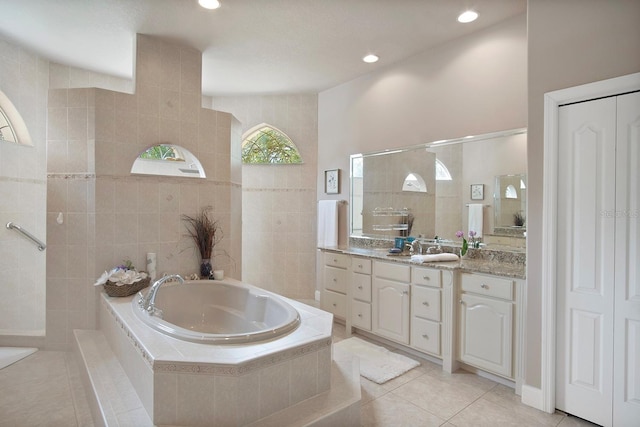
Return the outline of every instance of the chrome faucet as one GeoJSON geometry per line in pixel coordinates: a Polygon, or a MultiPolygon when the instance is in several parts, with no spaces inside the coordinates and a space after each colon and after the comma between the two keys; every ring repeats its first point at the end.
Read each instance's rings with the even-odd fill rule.
{"type": "Polygon", "coordinates": [[[155,301],[156,295],[161,285],[167,281],[171,279],[176,279],[182,284],[184,283],[184,279],[178,274],[170,275],[161,278],[155,282],[144,297],[140,292],[139,295],[140,297],[138,301],[138,305],[144,310],[152,314],[155,310],[155,301]]]}

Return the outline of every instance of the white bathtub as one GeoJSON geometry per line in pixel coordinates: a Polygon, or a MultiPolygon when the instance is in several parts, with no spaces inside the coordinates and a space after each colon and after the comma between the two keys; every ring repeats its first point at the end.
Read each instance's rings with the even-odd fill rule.
{"type": "MultiPolygon", "coordinates": [[[[333,317],[330,313],[300,303],[233,279],[220,281],[187,282],[186,286],[175,283],[162,285],[157,295],[156,306],[161,309],[174,305],[188,310],[202,303],[182,294],[180,290],[198,295],[203,286],[207,294],[212,292],[222,300],[225,293],[236,296],[239,301],[248,294],[267,296],[295,309],[299,316],[300,326],[277,338],[233,345],[176,339],[148,324],[140,315],[135,296],[118,298],[101,295],[100,314],[100,328],[134,388],[154,424],[180,426],[247,425],[297,404],[331,389],[331,336],[333,317]]],[[[264,299],[257,298],[250,304],[256,304],[264,299]]],[[[265,313],[271,311],[265,302],[265,313]]],[[[235,313],[231,308],[226,313],[235,313]]]]}
{"type": "Polygon", "coordinates": [[[187,341],[209,344],[230,344],[253,343],[278,338],[295,330],[300,324],[300,317],[297,311],[289,304],[276,296],[236,282],[220,281],[185,281],[183,285],[176,282],[162,285],[157,292],[155,301],[156,313],[150,314],[141,308],[136,297],[132,300],[133,310],[142,321],[151,327],[172,337],[187,341]]]}

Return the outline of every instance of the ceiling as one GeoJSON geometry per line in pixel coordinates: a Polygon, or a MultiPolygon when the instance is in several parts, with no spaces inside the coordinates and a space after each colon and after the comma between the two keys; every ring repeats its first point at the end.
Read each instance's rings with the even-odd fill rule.
{"type": "Polygon", "coordinates": [[[220,0],[222,7],[216,10],[203,9],[193,0],[0,0],[0,35],[56,62],[126,78],[132,78],[135,33],[154,35],[187,44],[203,52],[203,94],[210,95],[317,93],[409,57],[452,39],[474,32],[526,11],[526,0],[220,0]],[[480,13],[479,19],[469,25],[456,22],[457,15],[469,7],[480,13]],[[367,52],[380,55],[380,62],[367,64],[360,60],[367,52]]]}

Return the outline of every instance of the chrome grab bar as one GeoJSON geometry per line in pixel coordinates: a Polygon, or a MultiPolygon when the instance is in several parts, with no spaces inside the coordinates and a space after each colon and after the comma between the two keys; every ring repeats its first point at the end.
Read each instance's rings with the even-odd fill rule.
{"type": "Polygon", "coordinates": [[[22,228],[22,227],[12,222],[8,222],[6,225],[7,230],[8,229],[13,229],[19,232],[34,242],[37,246],[39,251],[44,251],[46,248],[46,244],[41,241],[30,233],[22,228]]]}

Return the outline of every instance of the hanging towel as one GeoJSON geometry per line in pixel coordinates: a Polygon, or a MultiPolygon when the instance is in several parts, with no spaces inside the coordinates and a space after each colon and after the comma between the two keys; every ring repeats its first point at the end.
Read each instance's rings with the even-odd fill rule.
{"type": "Polygon", "coordinates": [[[338,200],[320,200],[318,203],[318,219],[317,233],[318,239],[317,243],[318,247],[334,247],[338,246],[338,200]]]}
{"type": "Polygon", "coordinates": [[[482,237],[483,233],[483,204],[469,204],[468,219],[468,230],[477,232],[475,237],[482,237]]]}

